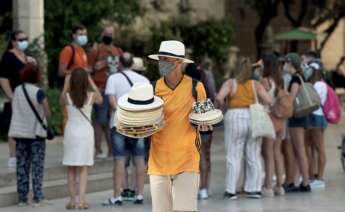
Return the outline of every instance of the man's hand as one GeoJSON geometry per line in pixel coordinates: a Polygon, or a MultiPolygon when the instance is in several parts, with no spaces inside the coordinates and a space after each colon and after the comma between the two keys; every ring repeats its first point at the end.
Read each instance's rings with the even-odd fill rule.
{"type": "Polygon", "coordinates": [[[198,125],[198,131],[203,132],[212,131],[213,130],[213,126],[212,125],[202,124],[200,125],[198,125]]]}

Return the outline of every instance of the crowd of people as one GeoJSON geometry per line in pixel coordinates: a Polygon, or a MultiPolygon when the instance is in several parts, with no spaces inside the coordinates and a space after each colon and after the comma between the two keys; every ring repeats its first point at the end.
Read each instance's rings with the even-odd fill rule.
{"type": "MultiPolygon", "coordinates": [[[[185,49],[183,43],[176,41],[163,41],[157,54],[148,57],[157,61],[161,78],[153,83],[155,95],[164,100],[165,127],[150,138],[140,139],[129,138],[117,132],[115,126],[114,113],[117,107],[117,101],[122,95],[127,94],[135,83],[151,83],[144,75],[146,70],[142,58],[136,57],[113,44],[114,30],[112,26],[105,26],[101,34],[101,43],[95,46],[88,54],[84,48],[88,41],[87,29],[81,25],[73,28],[71,43],[62,48],[59,61],[58,74],[65,79],[60,101],[64,116],[63,163],[68,169],[68,188],[70,199],[65,209],[89,209],[86,198],[88,168],[94,165],[94,159],[114,157],[114,183],[113,194],[103,202],[104,206],[122,205],[124,201],[132,201],[136,204],[143,204],[144,198],[143,191],[146,168],[150,179],[153,212],[180,211],[197,211],[197,199],[209,199],[209,192],[211,161],[211,150],[213,127],[202,124],[195,129],[189,122],[188,115],[194,102],[208,98],[224,111],[224,138],[226,157],[226,171],[224,191],[224,199],[236,200],[242,192],[249,198],[256,198],[280,196],[288,192],[311,192],[312,188],[325,188],[324,174],[326,163],[324,133],[328,124],[322,107],[327,100],[328,86],[325,81],[322,62],[315,53],[309,52],[300,56],[296,53],[281,54],[271,53],[263,55],[262,59],[255,63],[248,58],[242,58],[230,79],[226,80],[217,92],[212,70],[212,62],[207,59],[198,65],[185,57],[185,49]],[[321,105],[318,109],[302,117],[275,117],[272,108],[280,97],[295,101],[302,87],[305,82],[311,83],[320,97],[321,105]],[[250,106],[258,102],[263,104],[271,117],[276,134],[275,138],[252,137],[250,106]],[[238,186],[243,159],[245,163],[245,175],[243,188],[238,186]],[[128,180],[128,171],[132,167],[133,180],[128,180]],[[199,80],[194,89],[192,83],[192,78],[199,80]],[[108,149],[102,149],[102,143],[105,139],[108,149]],[[195,89],[197,99],[192,95],[195,89]]],[[[17,169],[18,206],[28,206],[30,170],[32,168],[33,200],[34,205],[47,205],[42,190],[45,150],[45,141],[51,113],[45,91],[40,87],[41,73],[35,59],[25,54],[28,43],[28,38],[24,31],[14,31],[12,35],[7,49],[3,55],[0,64],[0,85],[10,102],[4,108],[10,117],[8,139],[10,154],[8,165],[17,169]]]]}

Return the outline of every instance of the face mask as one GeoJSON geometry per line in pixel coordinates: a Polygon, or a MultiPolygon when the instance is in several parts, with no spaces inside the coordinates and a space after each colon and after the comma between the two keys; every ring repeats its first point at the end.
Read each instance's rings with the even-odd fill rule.
{"type": "Polygon", "coordinates": [[[312,76],[313,72],[313,68],[309,67],[310,66],[305,66],[303,69],[304,76],[306,79],[307,80],[312,76]]]}
{"type": "Polygon", "coordinates": [[[253,74],[253,77],[254,79],[259,81],[261,78],[261,68],[256,68],[253,74]]]}
{"type": "Polygon", "coordinates": [[[88,40],[88,37],[85,35],[79,35],[77,38],[77,43],[81,46],[85,46],[83,45],[87,44],[88,40]]]}
{"type": "Polygon", "coordinates": [[[289,73],[285,73],[283,74],[284,88],[287,89],[288,85],[289,85],[292,78],[291,74],[289,73]]]}
{"type": "Polygon", "coordinates": [[[176,66],[174,62],[164,61],[160,60],[159,63],[159,71],[162,76],[166,76],[167,75],[176,68],[176,66]]]}
{"type": "Polygon", "coordinates": [[[23,51],[27,49],[28,47],[28,43],[29,45],[28,41],[24,40],[25,41],[17,41],[17,45],[19,49],[23,51]]]}
{"type": "Polygon", "coordinates": [[[285,63],[283,67],[283,73],[285,74],[289,73],[289,69],[290,71],[288,63],[285,63]]]}
{"type": "Polygon", "coordinates": [[[102,38],[102,42],[107,45],[111,44],[113,39],[111,36],[103,36],[102,38]]]}

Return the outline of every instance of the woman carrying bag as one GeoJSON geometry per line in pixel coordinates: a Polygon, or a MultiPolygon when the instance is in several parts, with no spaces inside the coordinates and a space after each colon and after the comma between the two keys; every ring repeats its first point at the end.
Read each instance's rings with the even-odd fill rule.
{"type": "Polygon", "coordinates": [[[34,206],[44,206],[48,204],[45,201],[42,189],[42,185],[44,170],[45,148],[45,139],[47,136],[47,131],[44,126],[45,126],[51,115],[47,98],[45,92],[37,86],[41,78],[41,74],[37,66],[28,63],[21,71],[21,79],[23,83],[15,89],[12,100],[12,108],[13,114],[11,120],[9,132],[8,136],[14,138],[16,142],[17,178],[18,206],[24,206],[28,205],[28,198],[30,179],[30,168],[31,166],[33,190],[33,200],[34,206]],[[37,112],[44,124],[40,123],[36,115],[37,112]]]}
{"type": "Polygon", "coordinates": [[[261,154],[261,137],[253,138],[252,134],[251,111],[250,107],[257,104],[257,98],[266,104],[272,104],[272,99],[261,84],[257,81],[251,80],[253,73],[253,69],[252,64],[249,59],[243,59],[240,63],[237,76],[224,82],[216,98],[217,104],[221,106],[224,105],[224,100],[227,96],[229,98],[229,102],[226,106],[228,109],[225,115],[224,121],[226,158],[226,185],[224,197],[232,200],[237,199],[236,192],[236,187],[240,174],[242,158],[245,154],[246,168],[246,173],[244,190],[249,198],[261,198],[262,175],[261,154]]]}
{"type": "Polygon", "coordinates": [[[63,107],[67,106],[68,121],[64,133],[64,146],[63,165],[68,166],[68,183],[70,199],[66,206],[66,209],[88,209],[89,207],[85,200],[85,196],[87,185],[88,167],[93,166],[94,162],[94,130],[90,120],[91,116],[92,107],[94,103],[101,104],[103,100],[101,94],[92,79],[86,71],[82,69],[76,69],[71,74],[66,76],[64,87],[60,100],[63,107]],[[79,205],[76,204],[76,195],[79,195],[79,205]],[[93,91],[88,91],[91,87],[93,91]],[[80,180],[76,180],[78,176],[80,180]],[[77,185],[80,187],[77,189],[77,185]]]}
{"type": "Polygon", "coordinates": [[[274,125],[276,135],[276,139],[267,138],[263,138],[263,144],[262,149],[265,167],[265,177],[262,195],[266,197],[272,197],[275,195],[284,195],[285,193],[283,186],[284,160],[282,153],[282,142],[286,129],[286,121],[288,116],[292,116],[293,102],[287,91],[284,90],[284,84],[281,70],[279,68],[278,58],[273,54],[267,54],[263,56],[263,76],[261,82],[273,100],[274,104],[273,108],[267,108],[270,112],[270,116],[274,125]],[[277,182],[273,190],[273,179],[274,173],[277,178],[277,182]],[[284,113],[289,112],[287,116],[284,113]]]}
{"type": "MultiPolygon", "coordinates": [[[[308,162],[306,150],[305,145],[305,129],[308,125],[308,116],[300,116],[296,117],[296,113],[294,116],[288,120],[288,125],[290,138],[293,148],[296,159],[297,165],[302,176],[302,183],[297,188],[294,183],[294,178],[286,179],[286,183],[285,192],[294,192],[298,191],[305,192],[310,192],[311,190],[309,183],[308,162]]],[[[301,59],[298,54],[294,53],[288,53],[285,58],[286,60],[283,68],[292,75],[288,90],[290,94],[295,102],[294,110],[296,111],[299,108],[296,108],[296,99],[301,91],[303,84],[305,80],[303,76],[303,72],[301,66],[301,59]]]]}

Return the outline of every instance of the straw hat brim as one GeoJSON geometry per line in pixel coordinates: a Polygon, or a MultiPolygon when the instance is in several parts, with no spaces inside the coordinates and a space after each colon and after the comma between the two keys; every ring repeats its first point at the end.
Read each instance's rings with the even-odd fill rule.
{"type": "Polygon", "coordinates": [[[179,59],[183,60],[183,63],[194,63],[194,61],[189,59],[183,58],[184,57],[173,56],[162,54],[152,54],[148,56],[151,59],[155,60],[159,60],[159,57],[168,57],[172,58],[179,59]]]}
{"type": "Polygon", "coordinates": [[[162,99],[156,96],[154,96],[154,100],[152,103],[148,104],[133,104],[128,102],[128,94],[121,96],[118,101],[118,105],[121,109],[129,111],[140,111],[149,110],[162,107],[162,106],[164,103],[162,99]]]}
{"type": "Polygon", "coordinates": [[[206,122],[219,119],[220,117],[222,120],[223,116],[222,111],[217,109],[214,110],[199,114],[195,113],[190,113],[189,118],[189,119],[200,122],[206,122]]]}
{"type": "Polygon", "coordinates": [[[219,117],[215,119],[206,121],[199,121],[191,119],[190,120],[191,123],[195,125],[207,124],[208,125],[216,125],[221,122],[222,122],[223,118],[223,116],[219,117]]]}

